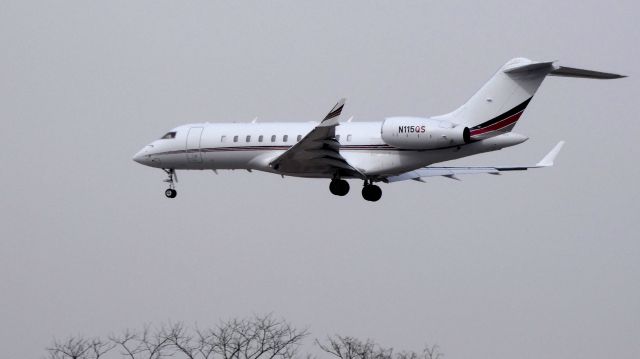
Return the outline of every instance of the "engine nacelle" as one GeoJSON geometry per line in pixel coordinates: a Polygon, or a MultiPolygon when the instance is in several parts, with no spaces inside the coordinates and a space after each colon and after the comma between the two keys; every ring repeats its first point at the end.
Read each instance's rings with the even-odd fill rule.
{"type": "Polygon", "coordinates": [[[470,142],[470,130],[466,127],[458,125],[458,126],[446,121],[427,119],[428,118],[406,117],[392,117],[385,119],[382,125],[381,134],[383,141],[387,144],[400,149],[412,149],[416,150],[440,148],[465,144],[470,142]]]}

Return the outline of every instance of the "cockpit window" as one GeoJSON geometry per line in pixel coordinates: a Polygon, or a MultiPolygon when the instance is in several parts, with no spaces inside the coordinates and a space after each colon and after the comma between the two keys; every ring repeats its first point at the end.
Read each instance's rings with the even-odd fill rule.
{"type": "Polygon", "coordinates": [[[166,133],[163,137],[162,135],[161,139],[174,139],[176,135],[176,132],[170,132],[166,133]]]}

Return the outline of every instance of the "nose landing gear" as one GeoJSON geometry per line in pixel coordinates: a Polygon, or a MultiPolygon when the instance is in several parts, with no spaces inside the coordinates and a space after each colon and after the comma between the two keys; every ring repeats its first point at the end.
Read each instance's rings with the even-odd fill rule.
{"type": "Polygon", "coordinates": [[[169,187],[165,192],[165,196],[168,198],[174,198],[177,196],[177,192],[175,189],[174,180],[177,184],[178,180],[176,173],[174,169],[163,169],[168,176],[169,177],[163,181],[169,183],[169,187]]]}
{"type": "Polygon", "coordinates": [[[165,192],[165,196],[169,198],[175,198],[177,195],[177,191],[174,189],[167,189],[165,192]]]}

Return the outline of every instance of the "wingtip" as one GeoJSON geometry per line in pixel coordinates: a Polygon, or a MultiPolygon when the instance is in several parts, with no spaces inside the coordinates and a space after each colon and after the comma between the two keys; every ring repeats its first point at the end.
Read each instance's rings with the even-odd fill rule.
{"type": "Polygon", "coordinates": [[[554,165],[554,161],[557,156],[561,150],[565,143],[564,139],[563,141],[558,142],[554,147],[541,161],[537,163],[536,167],[550,167],[554,165]]]}
{"type": "Polygon", "coordinates": [[[345,104],[347,98],[341,98],[326,116],[321,122],[319,126],[327,127],[330,126],[334,126],[338,125],[338,121],[345,104]]]}
{"type": "Polygon", "coordinates": [[[333,110],[337,109],[344,106],[345,104],[347,99],[344,97],[339,99],[333,108],[333,110]]]}

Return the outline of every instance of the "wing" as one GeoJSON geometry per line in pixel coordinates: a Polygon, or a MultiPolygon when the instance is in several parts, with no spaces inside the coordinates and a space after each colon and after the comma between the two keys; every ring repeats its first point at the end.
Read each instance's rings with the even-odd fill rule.
{"type": "Polygon", "coordinates": [[[269,164],[272,168],[283,173],[300,174],[324,174],[346,176],[364,178],[363,174],[351,165],[339,153],[340,145],[335,136],[335,129],[339,124],[339,117],[345,104],[345,99],[341,99],[331,110],[321,122],[302,139],[269,164]]]}
{"type": "Polygon", "coordinates": [[[408,172],[395,176],[388,177],[386,180],[389,182],[395,182],[407,180],[411,180],[422,181],[422,178],[427,177],[442,176],[458,180],[457,175],[474,174],[481,174],[485,173],[492,174],[499,174],[505,171],[521,171],[533,168],[553,167],[554,160],[564,144],[564,141],[561,141],[540,161],[535,166],[485,167],[427,167],[408,172]]]}

